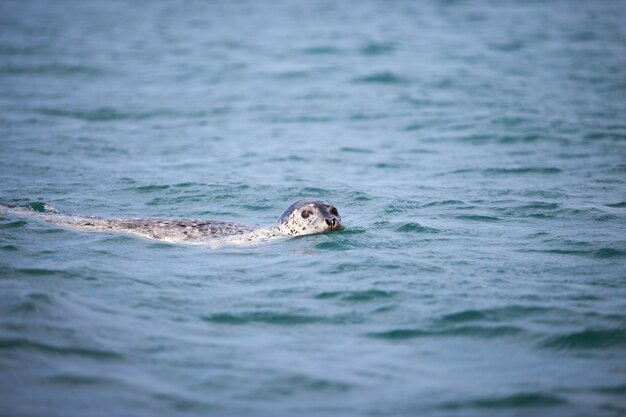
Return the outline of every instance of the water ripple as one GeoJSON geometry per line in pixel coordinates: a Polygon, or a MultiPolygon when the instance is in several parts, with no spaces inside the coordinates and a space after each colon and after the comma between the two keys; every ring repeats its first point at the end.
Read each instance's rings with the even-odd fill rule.
{"type": "Polygon", "coordinates": [[[23,338],[12,338],[0,337],[0,351],[17,350],[30,350],[59,355],[76,356],[80,356],[103,360],[122,359],[122,355],[113,351],[91,348],[72,346],[59,346],[23,338]]]}
{"type": "Polygon", "coordinates": [[[327,291],[319,293],[315,295],[315,299],[341,299],[342,301],[355,302],[362,302],[375,301],[383,299],[390,299],[397,295],[397,292],[377,290],[373,289],[372,290],[356,291],[327,291]]]}
{"type": "Polygon", "coordinates": [[[472,321],[504,321],[518,318],[522,318],[534,315],[547,315],[559,311],[559,308],[538,307],[534,306],[512,305],[502,307],[478,310],[473,309],[461,311],[444,315],[439,319],[443,322],[449,322],[454,323],[472,321]]]}
{"type": "Polygon", "coordinates": [[[276,325],[298,325],[325,322],[329,320],[325,317],[309,315],[283,313],[268,311],[255,312],[234,314],[230,313],[218,313],[207,316],[201,316],[202,320],[222,324],[235,324],[237,325],[257,322],[262,323],[276,325]]]}
{"type": "Polygon", "coordinates": [[[402,225],[396,228],[396,231],[403,233],[439,233],[440,231],[436,229],[420,225],[419,223],[410,222],[402,225]]]}
{"type": "Polygon", "coordinates": [[[352,79],[354,83],[367,83],[389,85],[399,85],[408,83],[408,80],[392,72],[388,71],[381,72],[377,72],[366,75],[352,79]]]}
{"type": "Polygon", "coordinates": [[[614,347],[626,346],[626,329],[620,328],[615,328],[611,329],[588,329],[581,331],[550,337],[543,341],[540,346],[546,348],[565,350],[594,349],[602,349],[614,347]]]}
{"type": "Polygon", "coordinates": [[[493,398],[482,398],[460,402],[451,402],[443,404],[440,408],[451,410],[462,409],[468,407],[472,407],[489,409],[498,408],[517,408],[540,407],[549,407],[567,404],[567,400],[559,396],[538,392],[524,392],[506,396],[493,398]]]}
{"type": "Polygon", "coordinates": [[[386,331],[369,333],[368,336],[387,340],[401,340],[417,338],[432,337],[460,336],[482,338],[490,338],[514,335],[525,333],[524,329],[514,326],[503,325],[499,326],[463,326],[446,329],[425,330],[423,329],[395,329],[386,331]]]}

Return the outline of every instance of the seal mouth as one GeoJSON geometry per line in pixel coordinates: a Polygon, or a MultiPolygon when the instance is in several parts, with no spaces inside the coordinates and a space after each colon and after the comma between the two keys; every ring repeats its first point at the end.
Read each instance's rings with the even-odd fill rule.
{"type": "Polygon", "coordinates": [[[343,227],[336,218],[328,218],[324,220],[329,227],[330,231],[338,231],[343,229],[343,227]]]}

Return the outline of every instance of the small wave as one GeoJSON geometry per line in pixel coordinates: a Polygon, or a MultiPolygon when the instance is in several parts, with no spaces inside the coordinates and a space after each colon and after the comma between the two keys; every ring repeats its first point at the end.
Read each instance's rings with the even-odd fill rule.
{"type": "Polygon", "coordinates": [[[537,141],[543,139],[543,136],[536,134],[523,134],[519,135],[508,135],[502,136],[498,138],[498,142],[504,144],[528,143],[536,142],[537,141]]]}
{"type": "Polygon", "coordinates": [[[396,214],[403,213],[408,211],[412,211],[419,208],[420,206],[419,202],[408,200],[399,200],[395,201],[387,206],[384,211],[385,214],[396,214]]]}
{"type": "Polygon", "coordinates": [[[543,253],[559,255],[564,255],[585,256],[589,256],[593,254],[593,251],[589,250],[582,250],[560,249],[547,249],[543,250],[529,249],[523,249],[518,252],[537,253],[543,253]]]}
{"type": "Polygon", "coordinates": [[[465,311],[459,312],[446,315],[441,318],[442,321],[449,322],[462,322],[479,320],[483,320],[487,319],[488,315],[486,312],[477,310],[467,310],[465,311]]]}
{"type": "Polygon", "coordinates": [[[618,328],[616,329],[589,329],[558,336],[554,336],[547,339],[541,343],[541,347],[548,348],[568,350],[585,349],[599,349],[626,345],[626,329],[618,328]]]}
{"type": "Polygon", "coordinates": [[[408,165],[403,163],[391,162],[383,162],[375,164],[375,167],[381,169],[404,169],[408,168],[408,165]]]}
{"type": "Polygon", "coordinates": [[[594,140],[592,141],[600,140],[604,140],[621,141],[626,140],[626,133],[612,132],[591,132],[593,133],[586,134],[585,137],[586,140],[594,140]]]}
{"type": "MultiPolygon", "coordinates": [[[[343,242],[335,240],[330,240],[328,241],[322,242],[315,245],[314,246],[315,249],[324,250],[342,251],[351,249],[354,246],[343,242]]],[[[340,234],[344,232],[339,232],[340,234]]],[[[335,232],[333,233],[339,233],[335,232]]]]}
{"type": "Polygon", "coordinates": [[[369,337],[391,340],[400,340],[409,339],[428,336],[434,336],[438,333],[416,329],[394,329],[394,330],[379,332],[373,332],[368,334],[369,337]]]}
{"type": "Polygon", "coordinates": [[[531,203],[523,205],[509,209],[504,210],[507,214],[511,214],[517,216],[529,217],[541,219],[549,219],[556,218],[558,215],[557,209],[558,210],[562,207],[558,204],[554,203],[540,202],[531,202],[531,203]]]}
{"type": "Polygon", "coordinates": [[[459,215],[461,216],[456,216],[457,219],[462,220],[474,221],[485,222],[491,222],[500,221],[501,219],[497,217],[492,216],[480,215],[459,215]]]}
{"type": "Polygon", "coordinates": [[[411,154],[426,155],[436,155],[440,154],[440,152],[435,150],[423,148],[415,148],[411,149],[408,149],[407,152],[411,154]]]}
{"type": "Polygon", "coordinates": [[[14,44],[2,43],[0,46],[0,55],[10,55],[8,56],[15,55],[33,55],[41,52],[41,47],[30,46],[14,44]]]}
{"type": "Polygon", "coordinates": [[[128,191],[135,191],[141,193],[148,193],[165,190],[171,187],[168,185],[158,185],[154,184],[156,185],[149,185],[130,187],[123,190],[128,191]]]}
{"type": "Polygon", "coordinates": [[[289,70],[285,71],[279,72],[273,75],[274,78],[279,79],[289,80],[296,79],[304,79],[308,78],[311,72],[310,71],[300,70],[289,70]]]}
{"type": "Polygon", "coordinates": [[[446,108],[452,107],[456,105],[456,102],[452,100],[437,99],[430,97],[414,97],[405,93],[398,95],[397,100],[402,103],[406,103],[419,108],[427,107],[446,108]]]}
{"type": "Polygon", "coordinates": [[[349,118],[349,120],[354,121],[362,121],[377,120],[384,119],[389,117],[389,114],[385,113],[369,113],[357,112],[359,113],[352,114],[349,118]]]}
{"type": "Polygon", "coordinates": [[[471,321],[480,321],[485,320],[492,321],[509,320],[515,318],[526,317],[530,315],[541,314],[545,314],[556,309],[539,307],[525,306],[508,306],[504,307],[479,310],[472,309],[460,311],[455,313],[447,314],[441,317],[439,321],[446,322],[455,323],[471,321]]]}
{"type": "Polygon", "coordinates": [[[624,202],[620,202],[611,204],[606,204],[607,207],[616,208],[626,208],[626,201],[622,201],[624,202]]]}
{"type": "Polygon", "coordinates": [[[153,392],[149,395],[160,404],[165,404],[178,412],[173,414],[179,415],[181,414],[192,415],[212,415],[213,407],[206,403],[201,398],[197,398],[192,394],[188,393],[162,392],[153,392]]]}
{"type": "Polygon", "coordinates": [[[422,207],[443,206],[451,205],[458,206],[465,206],[465,202],[458,200],[443,200],[439,201],[436,201],[424,204],[422,207]]]}
{"type": "Polygon", "coordinates": [[[440,175],[453,175],[464,174],[473,173],[478,171],[477,169],[469,168],[460,168],[462,169],[458,169],[441,174],[437,174],[440,175]]]}
{"type": "Polygon", "coordinates": [[[31,75],[68,76],[79,75],[92,77],[101,76],[105,73],[97,68],[80,65],[48,64],[42,65],[25,66],[13,65],[8,65],[0,66],[0,74],[9,75],[31,75]]]}
{"type": "Polygon", "coordinates": [[[328,321],[325,318],[316,316],[297,314],[282,313],[267,311],[261,311],[257,312],[253,312],[237,314],[225,313],[219,313],[201,317],[202,320],[215,323],[237,325],[252,323],[261,323],[277,325],[295,325],[316,323],[328,321]]]}
{"type": "Polygon", "coordinates": [[[330,191],[330,190],[317,187],[314,187],[308,186],[301,189],[301,194],[306,194],[327,195],[330,191]]]}
{"type": "Polygon", "coordinates": [[[31,202],[33,203],[29,203],[27,207],[32,210],[37,212],[44,213],[48,213],[59,214],[59,211],[55,208],[47,203],[43,202],[31,202]]]}
{"type": "Polygon", "coordinates": [[[161,110],[144,112],[122,111],[111,108],[105,107],[92,110],[71,110],[53,109],[47,108],[39,109],[39,113],[43,115],[57,117],[70,118],[82,120],[86,121],[99,122],[122,121],[126,120],[137,121],[170,115],[173,112],[161,110]]]}
{"type": "Polygon", "coordinates": [[[356,291],[351,291],[345,292],[341,291],[329,292],[322,292],[315,295],[315,299],[333,299],[338,298],[343,301],[358,302],[362,302],[373,301],[383,299],[388,299],[393,297],[397,294],[394,292],[378,290],[372,289],[374,290],[356,291]]]}
{"type": "Polygon", "coordinates": [[[626,251],[612,248],[602,248],[593,252],[593,256],[594,258],[605,259],[618,258],[625,257],[626,255],[626,251]]]}
{"type": "Polygon", "coordinates": [[[307,391],[320,394],[325,393],[344,393],[350,390],[352,386],[350,384],[335,380],[321,378],[311,377],[301,374],[270,380],[260,393],[257,393],[261,396],[268,396],[271,398],[278,396],[283,399],[286,394],[292,394],[296,392],[307,391]]]}
{"type": "Polygon", "coordinates": [[[533,174],[557,174],[562,172],[562,170],[558,168],[554,167],[527,167],[523,168],[490,168],[484,170],[485,174],[492,175],[510,175],[533,174]]]}
{"type": "Polygon", "coordinates": [[[572,159],[584,159],[588,158],[592,155],[588,153],[561,153],[556,156],[561,159],[571,160],[572,159]]]}
{"type": "Polygon", "coordinates": [[[327,45],[316,46],[302,49],[302,53],[309,55],[317,55],[334,54],[338,54],[343,52],[342,50],[333,46],[327,45]]]}
{"type": "Polygon", "coordinates": [[[415,131],[423,129],[424,126],[422,124],[418,123],[413,123],[404,127],[403,130],[408,132],[415,131]]]}
{"type": "Polygon", "coordinates": [[[603,248],[595,250],[573,249],[567,249],[554,248],[550,249],[525,249],[519,250],[519,252],[538,253],[544,253],[560,255],[568,255],[590,257],[600,259],[610,259],[626,257],[626,251],[610,248],[603,248]]]}
{"type": "Polygon", "coordinates": [[[361,191],[351,190],[344,194],[346,198],[350,200],[362,202],[369,201],[373,199],[373,198],[366,193],[361,191]]]}
{"type": "Polygon", "coordinates": [[[273,209],[273,205],[269,204],[245,204],[241,207],[248,210],[255,211],[266,211],[271,210],[273,209]]]}
{"type": "Polygon", "coordinates": [[[21,268],[13,269],[13,272],[24,275],[34,277],[55,276],[69,279],[84,278],[86,277],[82,272],[78,272],[67,270],[47,268],[37,268],[32,267],[28,268],[21,268]]]}
{"type": "Polygon", "coordinates": [[[491,126],[492,125],[506,127],[504,128],[518,127],[530,124],[533,120],[528,117],[514,116],[506,116],[502,117],[497,117],[490,121],[491,126]]]}
{"type": "Polygon", "coordinates": [[[520,206],[515,209],[525,211],[530,210],[554,210],[560,208],[560,205],[555,203],[538,202],[534,202],[529,204],[520,206]]]}
{"type": "Polygon", "coordinates": [[[512,335],[519,334],[525,332],[522,328],[514,326],[508,326],[505,325],[501,326],[467,326],[441,331],[440,334],[444,336],[469,336],[481,338],[488,338],[512,335]]]}
{"type": "MultiPolygon", "coordinates": [[[[274,123],[296,124],[305,123],[309,124],[326,123],[334,121],[333,117],[327,116],[312,115],[308,115],[288,116],[282,115],[271,118],[271,122],[274,123]]],[[[283,159],[277,158],[276,161],[280,161],[283,159]]]]}
{"type": "Polygon", "coordinates": [[[593,389],[593,391],[602,393],[620,395],[625,395],[626,393],[626,384],[621,384],[623,385],[611,386],[601,387],[593,389]]]}
{"type": "Polygon", "coordinates": [[[538,198],[550,200],[565,200],[566,194],[562,192],[553,190],[541,190],[535,189],[533,190],[525,190],[519,193],[522,195],[533,198],[538,198]]]}
{"type": "Polygon", "coordinates": [[[447,409],[460,409],[468,407],[485,408],[511,408],[542,407],[563,405],[567,403],[566,400],[558,396],[548,394],[531,392],[525,392],[501,397],[489,398],[482,398],[460,402],[451,402],[443,404],[440,408],[447,409]]]}
{"type": "Polygon", "coordinates": [[[442,78],[432,83],[431,82],[431,86],[436,89],[445,89],[443,90],[451,89],[457,85],[459,84],[453,79],[451,78],[442,78]]]}
{"type": "Polygon", "coordinates": [[[339,149],[341,152],[354,153],[361,153],[366,154],[373,153],[373,151],[369,149],[352,147],[343,147],[339,149]]]}
{"type": "MultiPolygon", "coordinates": [[[[193,195],[187,195],[171,197],[157,197],[147,202],[146,204],[152,206],[157,206],[170,204],[175,205],[182,203],[196,203],[206,201],[206,194],[195,194],[193,195]]],[[[224,194],[220,195],[213,195],[211,199],[215,201],[235,198],[230,194],[224,194]]],[[[228,213],[219,213],[222,214],[230,214],[228,213]]]]}
{"type": "Polygon", "coordinates": [[[23,338],[0,338],[0,350],[33,350],[41,352],[63,355],[89,357],[99,359],[119,359],[123,357],[118,353],[111,351],[92,348],[63,346],[59,346],[38,342],[23,338]]]}
{"type": "Polygon", "coordinates": [[[387,84],[407,84],[408,80],[393,73],[389,71],[383,71],[374,73],[353,79],[354,82],[359,83],[364,83],[387,84]]]}
{"type": "Polygon", "coordinates": [[[363,46],[360,50],[362,55],[371,56],[385,55],[393,52],[395,48],[393,44],[387,43],[374,42],[370,42],[363,46]]]}
{"type": "Polygon", "coordinates": [[[413,223],[409,222],[402,225],[395,229],[397,232],[408,233],[438,233],[439,230],[421,225],[417,223],[413,223]]]}
{"type": "Polygon", "coordinates": [[[203,187],[207,185],[208,184],[203,183],[193,182],[181,182],[183,183],[178,183],[173,185],[174,188],[186,188],[195,186],[199,186],[203,187]]]}
{"type": "Polygon", "coordinates": [[[401,340],[425,337],[460,336],[483,338],[490,338],[518,334],[525,331],[521,328],[513,326],[461,326],[461,327],[439,330],[407,329],[396,329],[388,331],[369,333],[368,336],[388,340],[401,340]]]}
{"type": "Polygon", "coordinates": [[[46,379],[49,382],[53,384],[73,386],[103,385],[110,384],[115,384],[116,381],[106,378],[95,376],[89,376],[70,374],[63,374],[59,375],[52,376],[46,379]]]}
{"type": "Polygon", "coordinates": [[[20,228],[28,224],[27,223],[27,222],[23,220],[16,220],[18,221],[13,221],[6,223],[0,224],[0,229],[11,229],[20,228]]]}
{"type": "Polygon", "coordinates": [[[52,299],[48,295],[41,293],[31,293],[24,297],[11,304],[6,311],[10,314],[15,314],[22,315],[34,312],[38,312],[44,309],[52,304],[52,299]]]}
{"type": "Polygon", "coordinates": [[[338,274],[347,272],[362,271],[368,271],[373,269],[373,268],[384,271],[395,270],[401,269],[401,265],[396,263],[378,263],[374,264],[370,262],[344,262],[335,265],[331,267],[328,271],[328,273],[333,274],[338,274]]]}

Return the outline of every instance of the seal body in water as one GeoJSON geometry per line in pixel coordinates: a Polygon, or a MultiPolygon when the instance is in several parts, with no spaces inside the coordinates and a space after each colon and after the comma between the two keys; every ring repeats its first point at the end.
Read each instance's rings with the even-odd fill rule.
{"type": "Polygon", "coordinates": [[[110,219],[94,217],[68,216],[62,215],[50,210],[42,213],[23,208],[1,207],[6,211],[32,216],[51,223],[82,230],[101,232],[116,232],[137,235],[142,237],[172,242],[203,244],[226,243],[241,243],[259,241],[282,236],[297,236],[343,230],[339,213],[333,205],[325,201],[313,199],[303,199],[295,202],[287,208],[273,225],[267,228],[219,220],[161,219],[110,219]]]}

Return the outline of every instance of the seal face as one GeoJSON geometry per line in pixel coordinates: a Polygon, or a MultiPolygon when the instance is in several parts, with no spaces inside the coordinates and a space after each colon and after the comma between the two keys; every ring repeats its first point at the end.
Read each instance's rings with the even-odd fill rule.
{"type": "Polygon", "coordinates": [[[272,228],[282,234],[292,236],[319,233],[342,230],[341,218],[336,207],[325,201],[312,199],[306,199],[297,201],[287,208],[279,218],[272,228]]]}

